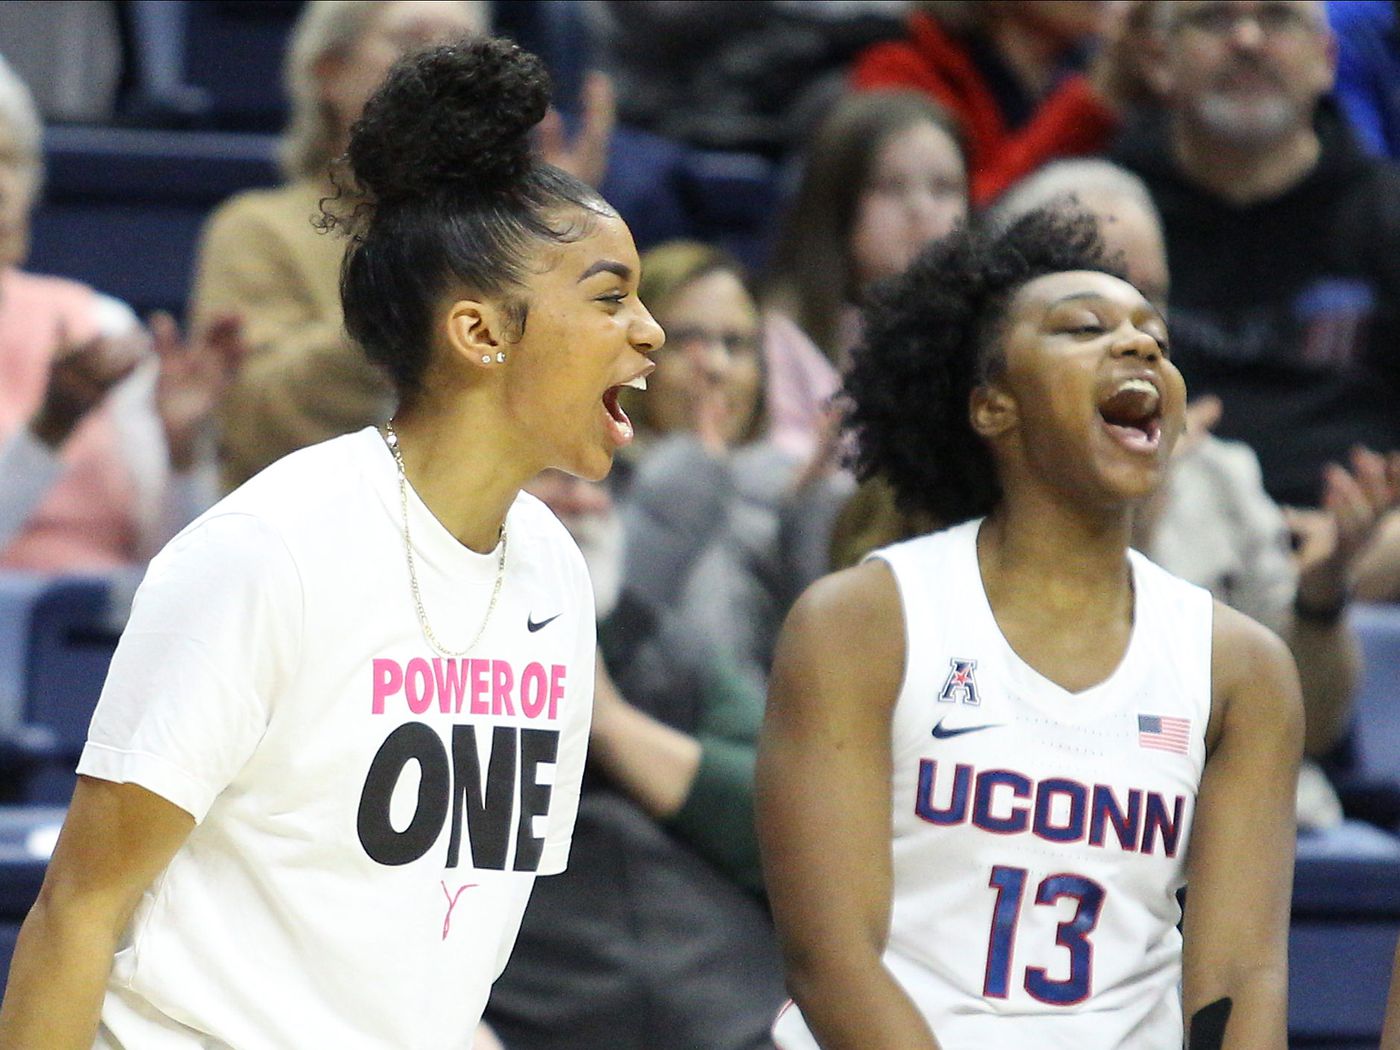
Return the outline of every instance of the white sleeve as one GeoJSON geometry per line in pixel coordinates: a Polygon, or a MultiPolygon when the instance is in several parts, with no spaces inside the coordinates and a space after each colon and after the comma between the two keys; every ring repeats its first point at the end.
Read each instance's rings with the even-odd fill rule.
{"type": "Polygon", "coordinates": [[[42,442],[25,426],[21,426],[14,434],[0,442],[0,550],[7,548],[21,532],[32,514],[61,475],[64,468],[57,452],[42,442]]]}
{"type": "Polygon", "coordinates": [[[303,600],[297,566],[278,533],[259,517],[227,512],[204,519],[179,536],[154,559],[135,597],[130,619],[115,652],[77,772],[109,781],[136,783],[169,800],[201,822],[215,798],[238,774],[264,735],[279,693],[295,668],[301,645],[303,600]]]}
{"type": "Polygon", "coordinates": [[[578,611],[575,653],[569,668],[568,687],[563,707],[545,843],[537,872],[541,875],[559,874],[566,869],[578,807],[591,723],[597,639],[593,590],[582,556],[570,540],[569,579],[565,582],[566,592],[578,611]]]}

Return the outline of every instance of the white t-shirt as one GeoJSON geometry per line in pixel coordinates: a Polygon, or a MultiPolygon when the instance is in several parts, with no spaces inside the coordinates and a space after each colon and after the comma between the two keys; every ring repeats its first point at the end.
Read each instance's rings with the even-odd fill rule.
{"type": "MultiPolygon", "coordinates": [[[[1135,594],[1134,626],[1125,656],[1108,679],[1073,695],[1021,660],[1000,631],[983,589],[976,551],[978,520],[876,551],[895,575],[905,619],[907,666],[892,721],[892,908],[885,965],[919,1008],[944,1050],[1016,1050],[1057,1047],[1078,1050],[1180,1050],[1182,1043],[1180,910],[1176,892],[1182,887],[1210,712],[1212,596],[1129,551],[1135,594]]],[[[816,1050],[799,1009],[787,1008],[774,1026],[775,1044],[783,1050],[816,1050]]]]}
{"type": "MultiPolygon", "coordinates": [[[[466,659],[439,658],[423,639],[409,586],[396,465],[378,433],[371,428],[295,453],[273,465],[193,522],[152,562],[113,660],[78,772],[143,786],[192,813],[198,825],[146,893],[119,945],[104,1004],[98,1046],[143,1050],[171,1048],[468,1048],[491,986],[509,955],[535,876],[564,870],[577,808],[592,702],[595,628],[591,588],[580,553],[563,527],[540,502],[522,493],[508,512],[505,579],[484,634],[466,659]]],[[[410,490],[409,511],[418,578],[429,621],[443,646],[465,647],[485,616],[498,569],[496,554],[478,555],[457,542],[410,490]]]]}

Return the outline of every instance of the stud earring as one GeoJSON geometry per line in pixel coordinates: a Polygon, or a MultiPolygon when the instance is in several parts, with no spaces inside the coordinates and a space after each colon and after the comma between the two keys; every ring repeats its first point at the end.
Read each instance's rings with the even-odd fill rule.
{"type": "Polygon", "coordinates": [[[491,358],[489,354],[484,354],[481,358],[482,364],[487,364],[491,363],[491,358]]]}
{"type": "Polygon", "coordinates": [[[506,355],[504,351],[499,351],[496,355],[496,359],[497,363],[504,363],[506,360],[506,355]]]}

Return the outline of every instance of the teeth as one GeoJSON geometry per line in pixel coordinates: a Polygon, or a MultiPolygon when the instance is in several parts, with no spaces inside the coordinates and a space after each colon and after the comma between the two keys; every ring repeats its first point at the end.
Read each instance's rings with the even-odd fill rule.
{"type": "Polygon", "coordinates": [[[1130,391],[1142,393],[1150,395],[1155,399],[1157,395],[1157,390],[1151,383],[1146,380],[1138,378],[1133,378],[1125,381],[1118,387],[1116,392],[1126,392],[1130,391]]]}
{"type": "Polygon", "coordinates": [[[647,390],[646,376],[638,376],[621,385],[641,391],[647,390]]]}

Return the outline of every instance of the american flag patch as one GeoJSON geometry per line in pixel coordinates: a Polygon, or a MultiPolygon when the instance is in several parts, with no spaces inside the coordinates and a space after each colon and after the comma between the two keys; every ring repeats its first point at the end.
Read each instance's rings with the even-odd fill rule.
{"type": "Polygon", "coordinates": [[[1138,714],[1138,739],[1141,747],[1181,754],[1187,754],[1190,740],[1189,736],[1191,723],[1190,719],[1152,715],[1138,714]]]}

